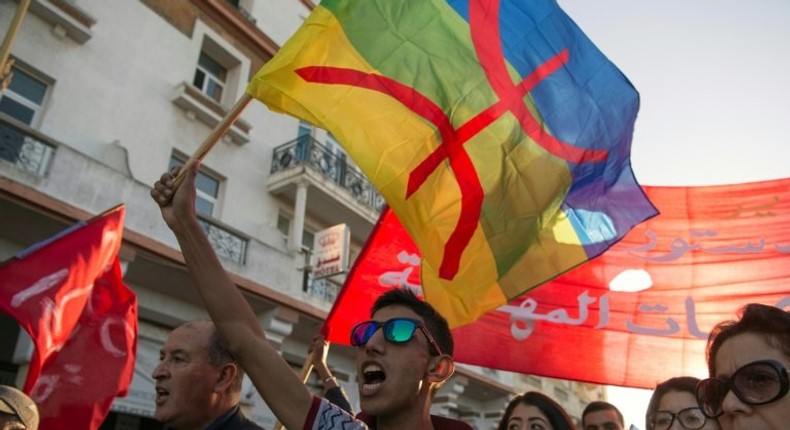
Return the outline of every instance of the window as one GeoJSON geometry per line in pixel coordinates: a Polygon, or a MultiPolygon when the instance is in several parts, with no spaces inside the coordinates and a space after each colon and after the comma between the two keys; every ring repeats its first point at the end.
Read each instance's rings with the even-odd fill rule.
{"type": "MultiPolygon", "coordinates": [[[[27,125],[31,126],[38,122],[38,118],[49,85],[17,67],[11,67],[12,76],[6,91],[0,92],[0,112],[5,114],[27,125]]],[[[32,171],[40,172],[41,167],[46,165],[45,158],[39,157],[23,156],[29,151],[32,144],[28,144],[28,150],[24,149],[26,140],[25,135],[16,129],[0,124],[0,158],[15,163],[20,163],[20,159],[26,159],[32,171]]],[[[37,153],[44,155],[49,154],[49,150],[37,153]]],[[[43,148],[39,144],[36,148],[43,148]]]]}
{"type": "Polygon", "coordinates": [[[331,132],[327,132],[325,145],[332,153],[336,153],[338,154],[343,153],[343,151],[340,146],[336,139],[331,132]]]}
{"type": "Polygon", "coordinates": [[[290,232],[290,219],[281,213],[278,213],[277,224],[277,229],[287,238],[290,232]]]}
{"type": "Polygon", "coordinates": [[[32,125],[41,108],[47,91],[48,85],[40,80],[25,72],[16,67],[11,68],[13,76],[8,87],[4,92],[0,93],[0,111],[28,125],[32,125]]]}
{"type": "MultiPolygon", "coordinates": [[[[216,205],[219,194],[220,180],[204,172],[201,168],[197,174],[196,183],[196,211],[200,214],[213,217],[214,209],[216,205]]],[[[168,168],[175,166],[182,166],[185,162],[185,158],[173,155],[170,160],[168,168]]]]}
{"type": "Polygon", "coordinates": [[[304,141],[309,141],[309,138],[313,136],[314,130],[314,126],[300,119],[298,130],[298,138],[300,143],[304,141]]]}
{"type": "Polygon", "coordinates": [[[296,159],[302,161],[307,160],[311,143],[311,139],[314,132],[314,127],[309,123],[300,120],[298,129],[296,153],[296,159]]]}
{"type": "MultiPolygon", "coordinates": [[[[194,24],[192,44],[193,65],[184,69],[184,80],[177,84],[173,103],[184,110],[188,119],[201,122],[210,128],[216,127],[244,93],[250,74],[250,59],[228,40],[205,24],[202,20],[198,19],[194,24]]],[[[249,132],[252,125],[240,116],[229,128],[223,139],[240,145],[246,144],[250,139],[249,132]]]]}
{"type": "Polygon", "coordinates": [[[302,242],[302,246],[305,248],[312,250],[313,249],[314,241],[314,233],[310,232],[306,230],[303,230],[302,242]]]}
{"type": "Polygon", "coordinates": [[[201,52],[199,58],[198,63],[193,82],[193,85],[218,103],[222,101],[222,97],[227,77],[227,69],[221,64],[210,56],[205,52],[201,52]]]}
{"type": "MultiPolygon", "coordinates": [[[[290,232],[291,228],[291,219],[286,215],[282,213],[278,213],[277,224],[277,228],[286,238],[289,237],[290,232]]],[[[302,237],[302,247],[309,249],[313,248],[314,235],[315,234],[303,228],[302,237]]]]}

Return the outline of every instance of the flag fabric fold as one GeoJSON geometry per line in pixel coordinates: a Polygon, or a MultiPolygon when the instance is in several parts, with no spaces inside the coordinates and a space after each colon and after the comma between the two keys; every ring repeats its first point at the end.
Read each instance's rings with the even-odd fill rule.
{"type": "Polygon", "coordinates": [[[280,51],[256,74],[246,91],[276,111],[288,113],[329,130],[382,194],[422,252],[422,283],[427,298],[456,326],[465,324],[526,291],[594,257],[619,240],[629,229],[656,213],[636,182],[629,163],[630,143],[639,103],[638,93],[616,67],[606,59],[553,0],[518,1],[510,0],[429,0],[414,2],[324,0],[280,51]]]}
{"type": "Polygon", "coordinates": [[[0,310],[14,318],[30,336],[35,346],[29,366],[24,389],[39,406],[42,428],[97,430],[110,409],[110,404],[117,395],[124,395],[131,381],[136,350],[137,320],[136,295],[123,284],[118,252],[122,241],[124,210],[122,204],[89,221],[79,223],[56,236],[23,251],[0,266],[0,310]]]}
{"type": "MultiPolygon", "coordinates": [[[[455,358],[458,362],[534,375],[604,384],[653,389],[658,382],[681,374],[706,378],[705,347],[709,331],[719,322],[735,318],[738,308],[748,303],[763,303],[790,310],[790,178],[753,183],[703,187],[645,187],[645,192],[662,213],[633,229],[619,242],[594,260],[578,267],[488,313],[474,323],[453,329],[456,346],[455,358]]],[[[350,329],[357,322],[368,319],[367,311],[377,296],[391,287],[408,287],[420,292],[420,252],[391,210],[384,212],[348,277],[323,328],[329,341],[348,345],[350,329]]]]}

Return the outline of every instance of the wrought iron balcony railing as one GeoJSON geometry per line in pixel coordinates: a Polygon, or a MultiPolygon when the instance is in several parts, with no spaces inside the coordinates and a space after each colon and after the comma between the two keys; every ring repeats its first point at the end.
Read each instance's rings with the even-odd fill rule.
{"type": "Polygon", "coordinates": [[[334,303],[339,293],[340,287],[326,279],[309,279],[306,290],[307,290],[308,294],[321,299],[329,303],[334,303]]]}
{"type": "Polygon", "coordinates": [[[205,233],[213,249],[221,258],[241,264],[245,264],[247,250],[248,240],[245,238],[228,230],[205,218],[200,217],[199,222],[205,233]]]}
{"type": "Polygon", "coordinates": [[[42,177],[46,175],[57,146],[53,141],[37,131],[6,115],[0,113],[0,159],[6,160],[23,170],[42,177]]]}
{"type": "MultiPolygon", "coordinates": [[[[47,173],[55,154],[58,143],[53,139],[0,112],[0,158],[13,164],[17,167],[40,177],[44,177],[47,173]]],[[[200,223],[214,249],[220,257],[241,264],[245,264],[248,240],[211,220],[201,218],[200,223]]]]}
{"type": "Polygon", "coordinates": [[[322,144],[310,136],[302,136],[277,147],[274,151],[271,172],[272,174],[299,166],[305,166],[319,173],[348,191],[357,201],[379,212],[383,209],[385,202],[372,183],[367,180],[361,172],[350,166],[345,157],[336,155],[322,144]]]}

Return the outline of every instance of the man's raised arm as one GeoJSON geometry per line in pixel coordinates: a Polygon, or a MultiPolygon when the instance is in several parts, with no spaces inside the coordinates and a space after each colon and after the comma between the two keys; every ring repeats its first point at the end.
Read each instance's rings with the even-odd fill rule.
{"type": "Polygon", "coordinates": [[[151,196],[160,207],[164,220],[176,236],[191,276],[206,307],[219,332],[233,355],[237,358],[270,408],[285,427],[291,429],[301,429],[311,405],[312,396],[291,368],[268,341],[252,309],[222,266],[198,222],[195,210],[195,181],[198,165],[194,164],[185,174],[183,184],[174,188],[174,173],[164,173],[151,190],[151,196]]]}

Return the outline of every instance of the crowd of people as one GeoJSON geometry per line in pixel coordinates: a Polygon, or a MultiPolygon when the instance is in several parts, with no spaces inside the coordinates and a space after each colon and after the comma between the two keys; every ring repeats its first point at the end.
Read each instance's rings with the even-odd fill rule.
{"type": "MultiPolygon", "coordinates": [[[[350,334],[351,343],[358,348],[355,361],[358,375],[359,412],[355,414],[346,395],[326,364],[328,343],[317,335],[311,347],[314,366],[324,389],[324,396],[313,395],[268,340],[254,312],[221,265],[200,226],[194,209],[196,165],[186,171],[183,185],[174,186],[174,171],[163,174],[151,193],[180,246],[192,278],[212,320],[187,322],[173,330],[160,351],[160,362],[154,371],[156,418],[173,430],[253,430],[262,428],[243,416],[239,406],[242,378],[245,371],[272,412],[287,429],[468,430],[472,427],[462,421],[430,414],[434,394],[455,372],[453,337],[446,321],[432,306],[407,289],[393,289],[380,296],[370,310],[370,319],[355,326],[350,334]]],[[[750,304],[742,309],[738,319],[717,324],[709,337],[706,356],[710,377],[704,380],[680,375],[657,384],[647,408],[644,427],[648,430],[783,430],[790,427],[790,312],[768,305],[750,304]]],[[[506,407],[497,430],[577,430],[576,425],[560,403],[540,392],[527,392],[514,397],[506,407]]],[[[0,430],[37,430],[39,417],[35,402],[16,388],[0,385],[0,430]]],[[[623,414],[612,404],[595,400],[583,410],[580,430],[624,430],[623,414]]]]}
{"type": "MultiPolygon", "coordinates": [[[[175,171],[164,173],[150,193],[161,210],[163,218],[176,237],[195,285],[219,334],[230,353],[248,373],[255,386],[276,417],[289,429],[470,429],[469,425],[460,421],[430,415],[433,394],[454,373],[453,340],[446,320],[429,305],[407,290],[393,289],[379,297],[370,311],[370,320],[358,323],[350,334],[353,345],[358,347],[356,358],[360,412],[354,416],[342,392],[326,366],[325,341],[317,337],[312,347],[318,357],[316,365],[327,396],[313,396],[266,337],[254,313],[221,265],[200,227],[195,211],[195,179],[197,168],[196,164],[184,172],[184,184],[175,187],[175,171]]],[[[766,305],[750,304],[743,308],[740,319],[721,323],[714,328],[708,341],[707,356],[710,378],[701,380],[681,375],[658,384],[649,404],[645,419],[646,430],[690,429],[757,430],[785,430],[790,420],[790,403],[788,373],[790,366],[790,312],[766,305]]],[[[544,394],[528,392],[515,397],[507,406],[498,428],[502,430],[533,429],[555,430],[576,429],[575,425],[561,405],[544,394]]],[[[582,430],[622,430],[625,426],[623,416],[615,406],[605,402],[592,402],[582,411],[582,430]]],[[[157,411],[171,400],[157,391],[157,411]]]]}

